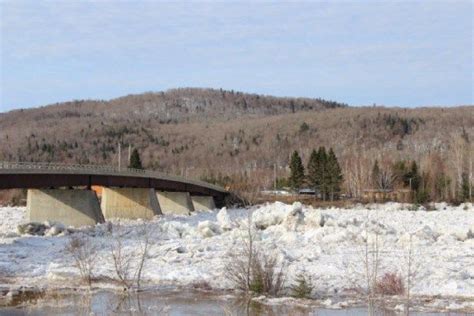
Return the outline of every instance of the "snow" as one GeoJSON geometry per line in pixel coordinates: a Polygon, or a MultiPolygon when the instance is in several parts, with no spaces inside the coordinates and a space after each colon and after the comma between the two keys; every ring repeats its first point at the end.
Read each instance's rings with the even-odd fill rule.
{"type": "MultiPolygon", "coordinates": [[[[392,203],[368,205],[358,205],[348,209],[339,208],[317,209],[297,203],[290,205],[276,202],[247,209],[223,209],[210,212],[201,212],[186,216],[167,215],[155,218],[146,225],[152,237],[144,272],[144,280],[151,284],[185,286],[206,282],[214,289],[225,289],[233,287],[224,276],[224,267],[231,253],[240,247],[246,235],[249,211],[256,228],[254,232],[257,246],[266,251],[274,253],[288,267],[287,285],[291,285],[296,275],[304,271],[311,278],[315,286],[315,293],[343,293],[358,286],[364,287],[364,245],[378,240],[381,256],[381,272],[396,272],[406,276],[408,263],[411,258],[412,284],[411,294],[420,295],[474,298],[474,208],[472,204],[464,204],[456,207],[437,203],[433,211],[420,210],[414,211],[411,205],[392,203]],[[413,255],[409,258],[410,245],[413,255]]],[[[0,273],[2,282],[18,285],[59,288],[67,286],[71,280],[80,275],[73,265],[73,259],[65,250],[71,236],[48,234],[44,236],[20,235],[17,231],[17,225],[27,223],[25,208],[3,207],[0,212],[0,273]]],[[[94,274],[100,278],[115,278],[110,246],[116,236],[121,236],[126,251],[139,250],[143,237],[143,220],[114,220],[111,230],[110,224],[99,224],[92,228],[75,231],[69,235],[81,234],[90,238],[98,248],[98,262],[94,274]]]]}

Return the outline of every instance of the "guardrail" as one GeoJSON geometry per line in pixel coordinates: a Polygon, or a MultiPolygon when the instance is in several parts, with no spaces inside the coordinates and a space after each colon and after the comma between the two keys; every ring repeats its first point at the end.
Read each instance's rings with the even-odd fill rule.
{"type": "Polygon", "coordinates": [[[0,169],[35,170],[49,170],[88,171],[104,171],[120,173],[128,173],[139,174],[154,173],[158,174],[158,172],[143,169],[123,168],[119,168],[114,166],[96,165],[71,164],[57,163],[33,162],[12,162],[0,161],[0,169]]]}
{"type": "Polygon", "coordinates": [[[34,171],[40,171],[44,172],[51,171],[73,173],[80,173],[103,174],[114,175],[137,176],[166,179],[174,181],[185,181],[188,183],[207,187],[215,190],[224,192],[225,190],[218,186],[202,181],[182,178],[177,176],[155,171],[142,169],[124,168],[119,168],[114,166],[94,165],[71,164],[57,163],[33,162],[14,162],[0,161],[0,170],[34,171]]]}

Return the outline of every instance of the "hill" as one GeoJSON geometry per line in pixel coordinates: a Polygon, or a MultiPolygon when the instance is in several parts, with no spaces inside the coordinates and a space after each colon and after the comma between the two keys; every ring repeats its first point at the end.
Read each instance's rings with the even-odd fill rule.
{"type": "Polygon", "coordinates": [[[118,142],[124,147],[122,161],[126,161],[128,144],[138,149],[145,167],[196,178],[216,178],[218,174],[233,176],[256,174],[261,180],[261,186],[272,187],[275,166],[279,177],[287,176],[289,155],[294,150],[299,150],[305,164],[312,149],[320,146],[333,147],[344,171],[346,192],[356,195],[369,186],[370,169],[375,159],[387,164],[399,160],[415,160],[428,172],[434,163],[440,161],[451,180],[449,192],[457,190],[461,169],[472,172],[469,159],[474,137],[474,106],[446,108],[417,108],[349,107],[345,104],[321,99],[297,98],[282,98],[222,90],[187,88],[170,90],[165,92],[131,95],[107,101],[82,100],[56,104],[34,109],[20,110],[0,114],[0,160],[49,161],[88,164],[116,164],[118,142]]]}

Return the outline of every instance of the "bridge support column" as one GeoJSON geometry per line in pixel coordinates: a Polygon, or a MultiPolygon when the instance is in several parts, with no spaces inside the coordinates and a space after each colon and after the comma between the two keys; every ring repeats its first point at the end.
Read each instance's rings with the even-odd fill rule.
{"type": "Polygon", "coordinates": [[[216,207],[213,196],[191,196],[192,201],[194,209],[197,211],[205,211],[214,210],[216,207]]]}
{"type": "Polygon", "coordinates": [[[194,212],[194,209],[190,194],[187,192],[169,192],[157,191],[157,197],[163,214],[189,215],[192,212],[194,212]]]}
{"type": "Polygon", "coordinates": [[[28,189],[27,196],[27,215],[30,221],[35,222],[42,222],[46,221],[59,222],[65,225],[79,227],[81,226],[94,225],[98,222],[104,222],[98,199],[94,191],[88,190],[35,189],[28,189]]]}
{"type": "Polygon", "coordinates": [[[135,219],[139,218],[150,219],[154,216],[161,214],[161,212],[154,189],[142,188],[107,188],[103,187],[102,194],[101,207],[105,219],[116,218],[122,218],[135,219]]]}

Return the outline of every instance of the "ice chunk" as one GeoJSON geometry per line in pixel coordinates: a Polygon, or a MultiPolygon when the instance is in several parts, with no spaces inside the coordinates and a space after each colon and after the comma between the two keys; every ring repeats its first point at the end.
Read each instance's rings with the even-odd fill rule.
{"type": "Polygon", "coordinates": [[[292,231],[296,231],[300,225],[302,225],[304,221],[304,215],[302,210],[302,206],[300,202],[295,202],[293,205],[293,210],[292,210],[288,213],[283,221],[283,225],[289,230],[292,231]]]}
{"type": "Polygon", "coordinates": [[[48,229],[45,235],[48,236],[55,236],[67,231],[65,225],[59,223],[55,223],[48,229]]]}
{"type": "Polygon", "coordinates": [[[223,232],[222,231],[219,225],[215,223],[208,220],[200,222],[199,222],[198,226],[198,230],[202,237],[210,237],[221,234],[223,232]]]}
{"type": "Polygon", "coordinates": [[[264,230],[270,226],[277,225],[281,224],[291,210],[288,206],[282,203],[275,203],[266,207],[261,207],[254,212],[252,216],[253,222],[258,229],[264,230]]]}
{"type": "Polygon", "coordinates": [[[304,213],[304,222],[306,226],[310,227],[317,228],[321,227],[322,218],[321,214],[319,210],[315,210],[311,208],[304,213]]]}
{"type": "Polygon", "coordinates": [[[228,214],[226,207],[223,207],[216,216],[218,224],[219,224],[223,231],[224,230],[231,230],[233,226],[229,215],[228,214]]]}

